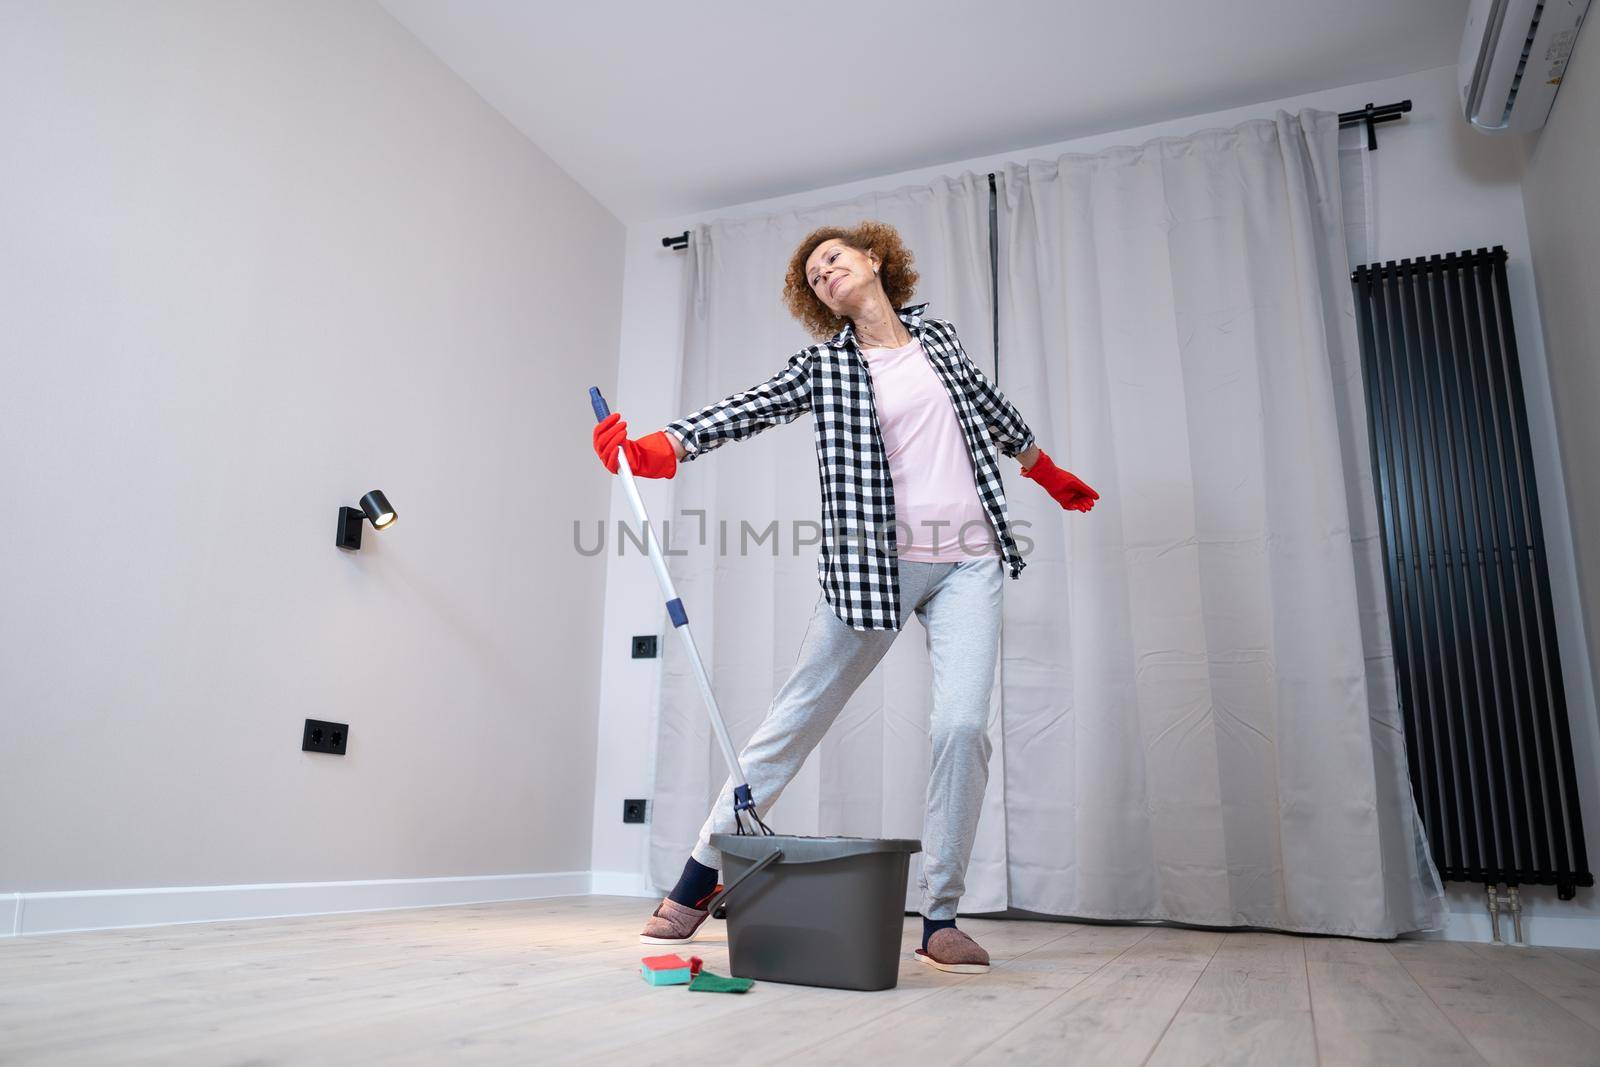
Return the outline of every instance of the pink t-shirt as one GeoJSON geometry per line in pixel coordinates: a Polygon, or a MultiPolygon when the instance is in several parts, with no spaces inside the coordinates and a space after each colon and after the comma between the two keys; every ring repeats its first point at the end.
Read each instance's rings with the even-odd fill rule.
{"type": "Polygon", "coordinates": [[[999,545],[977,492],[970,453],[948,393],[932,367],[915,336],[908,345],[898,348],[861,348],[873,383],[877,417],[893,484],[899,558],[922,562],[960,562],[987,556],[999,556],[999,545]]]}

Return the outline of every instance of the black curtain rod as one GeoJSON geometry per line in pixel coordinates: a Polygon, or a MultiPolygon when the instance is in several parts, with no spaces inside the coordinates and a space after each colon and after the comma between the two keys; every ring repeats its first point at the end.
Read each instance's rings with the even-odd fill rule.
{"type": "MultiPolygon", "coordinates": [[[[1413,102],[1407,99],[1395,103],[1379,106],[1369,102],[1363,109],[1339,113],[1339,126],[1365,125],[1367,132],[1367,148],[1371,151],[1377,150],[1376,126],[1380,123],[1397,120],[1413,109],[1413,102]]],[[[689,234],[686,230],[683,234],[662,238],[662,246],[674,250],[683,250],[687,248],[689,234]]],[[[991,171],[988,175],[992,188],[996,174],[991,171]]]]}

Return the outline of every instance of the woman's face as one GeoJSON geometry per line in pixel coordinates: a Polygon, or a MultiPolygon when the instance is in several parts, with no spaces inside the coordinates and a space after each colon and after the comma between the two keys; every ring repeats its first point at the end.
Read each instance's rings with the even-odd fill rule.
{"type": "Polygon", "coordinates": [[[879,260],[872,253],[858,251],[836,237],[820,244],[808,258],[806,267],[808,283],[819,298],[836,315],[852,319],[854,311],[866,303],[867,298],[879,284],[876,275],[879,260]]]}

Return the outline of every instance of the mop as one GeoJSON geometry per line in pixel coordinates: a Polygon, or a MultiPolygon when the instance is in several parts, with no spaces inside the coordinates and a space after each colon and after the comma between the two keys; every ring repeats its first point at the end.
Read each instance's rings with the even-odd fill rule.
{"type": "MultiPolygon", "coordinates": [[[[714,917],[728,918],[731,968],[738,977],[727,979],[702,972],[689,985],[692,991],[743,992],[751,978],[846,989],[888,989],[898,982],[897,959],[910,854],[921,850],[920,840],[780,837],[763,822],[688,626],[688,617],[671,579],[624,450],[618,448],[618,470],[632,510],[644,530],[646,548],[663,593],[669,615],[691,663],[719,745],[732,776],[735,834],[714,834],[711,841],[737,873],[706,906],[714,917]],[[730,917],[726,902],[743,884],[754,887],[730,917]],[[787,874],[762,880],[755,877],[779,862],[787,874]]],[[[590,400],[598,422],[610,416],[609,407],[597,388],[590,388],[590,400]]]]}
{"type": "MultiPolygon", "coordinates": [[[[669,617],[681,639],[707,707],[713,729],[736,785],[732,795],[736,832],[740,836],[759,835],[776,836],[757,813],[755,801],[720,711],[711,685],[689,628],[687,614],[669,573],[624,451],[619,447],[617,456],[619,473],[633,512],[644,530],[648,555],[663,592],[669,617]]],[[[610,414],[608,405],[597,387],[590,387],[590,398],[597,421],[602,421],[610,414]]]]}

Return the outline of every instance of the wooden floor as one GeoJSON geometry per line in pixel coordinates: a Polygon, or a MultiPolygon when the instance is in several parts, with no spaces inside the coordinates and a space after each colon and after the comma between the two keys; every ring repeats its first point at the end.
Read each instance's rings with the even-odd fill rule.
{"type": "MultiPolygon", "coordinates": [[[[1600,951],[1495,948],[1438,942],[1379,943],[1154,927],[962,920],[997,961],[988,976],[944,975],[907,958],[894,991],[858,993],[761,983],[743,997],[646,986],[638,976],[637,932],[652,903],[631,898],[578,897],[503,904],[134,929],[0,940],[0,1064],[542,1063],[957,1063],[1600,1064],[1600,951]]],[[[709,938],[693,948],[715,972],[728,973],[722,923],[712,923],[709,938]]],[[[908,951],[921,924],[906,925],[908,951]]]]}

